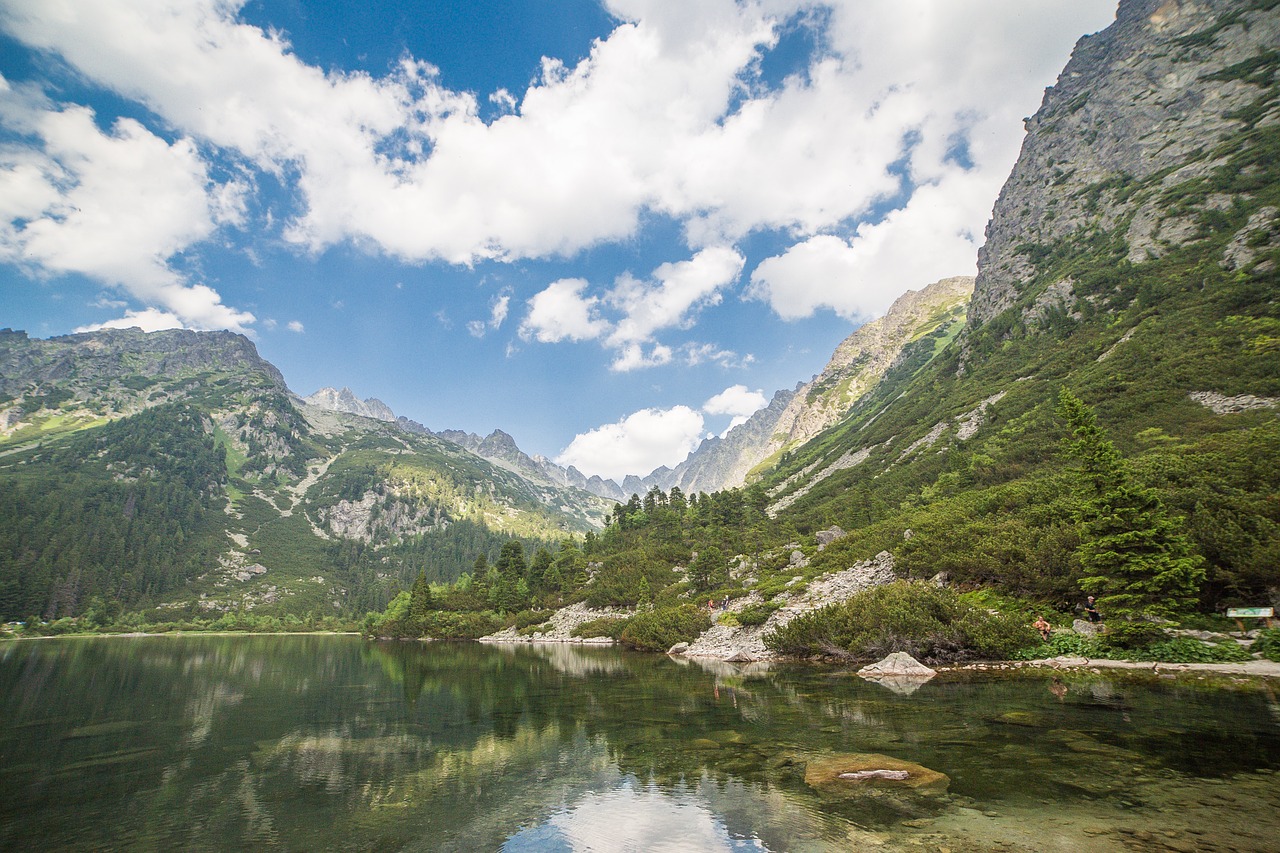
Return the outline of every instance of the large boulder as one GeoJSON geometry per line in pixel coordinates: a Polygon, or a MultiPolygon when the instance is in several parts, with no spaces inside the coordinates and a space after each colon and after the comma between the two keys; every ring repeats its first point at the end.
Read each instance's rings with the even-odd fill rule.
{"type": "Polygon", "coordinates": [[[908,676],[929,678],[936,675],[936,671],[922,664],[905,652],[896,652],[875,663],[867,665],[858,671],[858,675],[870,679],[876,679],[884,677],[895,677],[908,676]]]}
{"type": "Polygon", "coordinates": [[[1074,632],[1088,638],[1092,638],[1098,635],[1103,623],[1095,623],[1082,619],[1074,619],[1072,627],[1074,632]]]}

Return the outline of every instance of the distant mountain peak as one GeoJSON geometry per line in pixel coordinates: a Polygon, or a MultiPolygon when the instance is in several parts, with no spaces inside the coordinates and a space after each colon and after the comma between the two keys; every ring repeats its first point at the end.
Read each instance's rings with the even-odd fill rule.
{"type": "Polygon", "coordinates": [[[383,402],[375,398],[359,399],[349,388],[344,387],[340,390],[325,386],[303,400],[307,403],[323,409],[357,415],[382,421],[395,422],[397,418],[394,412],[383,402]]]}

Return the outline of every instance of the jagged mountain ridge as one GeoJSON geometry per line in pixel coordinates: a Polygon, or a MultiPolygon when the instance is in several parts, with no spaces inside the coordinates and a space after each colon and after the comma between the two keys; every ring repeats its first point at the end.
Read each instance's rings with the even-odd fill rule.
{"type": "Polygon", "coordinates": [[[685,462],[666,475],[649,476],[661,488],[679,487],[685,492],[710,492],[745,484],[757,470],[786,450],[801,445],[843,420],[857,401],[870,390],[898,363],[908,345],[932,335],[939,340],[930,342],[930,354],[959,331],[973,286],[973,277],[946,278],[917,291],[907,291],[895,301],[886,314],[861,326],[839,345],[822,373],[791,391],[778,391],[768,406],[720,438],[706,440],[685,462]]]}
{"type": "Polygon", "coordinates": [[[597,476],[587,477],[572,466],[565,468],[544,457],[525,454],[509,434],[497,429],[486,437],[453,429],[432,433],[534,481],[578,488],[611,500],[625,501],[633,494],[643,494],[653,488],[709,493],[746,484],[755,471],[788,448],[795,448],[842,420],[853,405],[897,363],[907,345],[933,335],[931,353],[959,330],[973,286],[973,278],[961,276],[941,280],[917,291],[909,290],[895,301],[886,314],[859,327],[836,349],[824,370],[809,382],[775,392],[769,404],[723,435],[706,439],[676,468],[661,467],[644,475],[629,475],[621,484],[597,476]]]}
{"type": "Polygon", "coordinates": [[[580,490],[534,482],[424,431],[406,430],[391,413],[339,391],[320,400],[360,410],[356,415],[311,405],[289,392],[282,377],[244,336],[223,332],[142,332],[134,328],[39,340],[11,330],[0,333],[4,427],[0,435],[0,610],[9,619],[36,613],[48,619],[81,612],[91,600],[120,597],[127,606],[153,608],[156,615],[262,609],[278,613],[357,612],[384,607],[389,596],[426,568],[434,581],[449,580],[471,567],[478,552],[494,556],[508,538],[545,544],[598,529],[609,504],[580,490]]]}
{"type": "Polygon", "coordinates": [[[390,407],[376,398],[358,399],[350,389],[345,387],[340,390],[329,387],[325,387],[302,399],[308,404],[325,409],[352,414],[377,420],[396,422],[397,417],[390,407]]]}

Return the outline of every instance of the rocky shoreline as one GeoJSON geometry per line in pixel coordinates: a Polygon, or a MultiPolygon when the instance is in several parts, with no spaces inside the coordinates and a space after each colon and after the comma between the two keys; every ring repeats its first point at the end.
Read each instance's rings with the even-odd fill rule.
{"type": "MultiPolygon", "coordinates": [[[[746,626],[718,621],[692,643],[680,643],[668,652],[673,657],[734,664],[757,664],[784,659],[764,646],[764,636],[802,614],[843,601],[864,590],[896,580],[893,556],[887,551],[844,570],[816,578],[800,593],[783,592],[771,601],[781,606],[760,626],[746,626]]],[[[1171,676],[1183,673],[1208,673],[1280,679],[1280,663],[1266,660],[1231,663],[1176,663],[1099,659],[1061,656],[1028,661],[994,661],[939,667],[937,672],[1004,671],[1031,669],[1070,670],[1125,670],[1171,676]]],[[[513,627],[479,639],[485,643],[562,643],[592,645],[614,644],[610,637],[575,637],[572,633],[584,623],[603,618],[627,618],[636,612],[627,608],[592,609],[582,602],[560,609],[550,618],[548,629],[522,635],[513,627]]],[[[717,618],[742,612],[745,608],[765,602],[759,594],[755,592],[729,602],[727,609],[714,611],[717,618]]],[[[1078,622],[1075,631],[1091,634],[1095,626],[1078,622]]]]}

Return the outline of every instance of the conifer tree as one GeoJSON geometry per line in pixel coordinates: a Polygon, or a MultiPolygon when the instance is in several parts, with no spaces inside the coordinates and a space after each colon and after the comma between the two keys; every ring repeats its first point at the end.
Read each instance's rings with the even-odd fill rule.
{"type": "Polygon", "coordinates": [[[1191,609],[1205,575],[1202,558],[1195,553],[1185,532],[1183,518],[1170,516],[1155,490],[1135,482],[1118,451],[1098,425],[1094,411],[1065,388],[1060,393],[1058,411],[1073,432],[1068,442],[1068,454],[1082,462],[1083,481],[1076,513],[1082,539],[1076,553],[1085,572],[1079,583],[1084,591],[1095,594],[1105,618],[1132,619],[1143,616],[1167,617],[1191,609]]]}
{"type": "Polygon", "coordinates": [[[420,571],[412,587],[410,600],[409,613],[410,618],[422,618],[434,607],[434,603],[430,586],[425,571],[420,571]]]}

